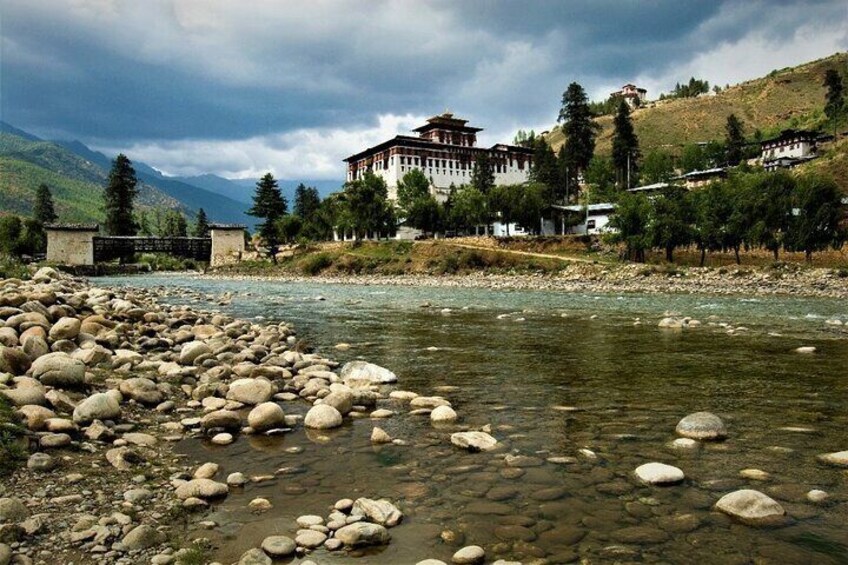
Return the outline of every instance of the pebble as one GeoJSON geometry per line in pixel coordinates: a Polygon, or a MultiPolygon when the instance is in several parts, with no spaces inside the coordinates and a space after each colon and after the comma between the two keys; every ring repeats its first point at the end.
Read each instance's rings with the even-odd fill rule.
{"type": "Polygon", "coordinates": [[[481,546],[474,545],[464,547],[453,554],[452,559],[452,563],[459,565],[473,565],[481,563],[485,560],[485,551],[481,546]]]}
{"type": "Polygon", "coordinates": [[[297,547],[297,545],[294,540],[286,536],[278,535],[266,537],[262,542],[261,547],[263,551],[273,558],[279,558],[286,557],[293,554],[297,547]]]}
{"type": "Polygon", "coordinates": [[[654,485],[667,485],[679,483],[683,481],[685,476],[682,470],[673,466],[656,462],[640,465],[635,471],[636,476],[644,483],[654,485]]]}
{"type": "Polygon", "coordinates": [[[229,433],[223,432],[214,435],[210,440],[213,444],[220,445],[224,446],[233,443],[234,439],[233,435],[229,433]]]}

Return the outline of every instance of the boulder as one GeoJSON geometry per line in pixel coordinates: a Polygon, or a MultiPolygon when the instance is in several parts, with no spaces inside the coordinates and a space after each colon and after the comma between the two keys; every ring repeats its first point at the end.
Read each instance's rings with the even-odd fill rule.
{"type": "Polygon", "coordinates": [[[342,381],[346,384],[384,384],[397,382],[397,376],[389,370],[378,365],[359,360],[346,363],[343,367],[339,375],[342,381]]]}
{"type": "Polygon", "coordinates": [[[658,462],[654,462],[640,465],[635,471],[636,476],[644,483],[654,485],[666,485],[675,484],[683,481],[685,477],[683,471],[676,467],[658,462]]]}
{"type": "Polygon", "coordinates": [[[56,352],[41,356],[32,363],[32,376],[47,386],[75,388],[84,385],[85,373],[85,364],[63,352],[56,352]]]}
{"type": "Polygon", "coordinates": [[[264,402],[254,407],[248,415],[248,425],[256,431],[261,432],[276,428],[285,427],[285,414],[281,407],[275,402],[264,402]]]}
{"type": "Polygon", "coordinates": [[[190,498],[200,498],[202,499],[222,497],[228,495],[229,489],[227,484],[208,479],[201,478],[199,479],[193,479],[186,482],[177,487],[175,493],[177,497],[182,500],[190,498]]]}
{"type": "Polygon", "coordinates": [[[253,548],[243,553],[238,562],[238,565],[272,565],[272,560],[261,548],[253,548]]]}
{"type": "Polygon", "coordinates": [[[290,537],[279,535],[266,537],[260,546],[265,553],[273,558],[282,558],[293,554],[297,547],[296,543],[290,537]]]}
{"type": "Polygon", "coordinates": [[[474,545],[470,546],[466,546],[454,553],[452,557],[452,563],[459,565],[475,565],[481,563],[485,560],[485,552],[483,548],[479,546],[474,545]]]}
{"type": "Polygon", "coordinates": [[[431,422],[435,424],[444,423],[454,423],[458,418],[457,414],[450,406],[444,405],[434,408],[430,415],[431,422]]]}
{"type": "Polygon", "coordinates": [[[56,414],[51,410],[45,407],[37,405],[26,405],[19,408],[17,412],[23,419],[28,429],[32,431],[39,431],[45,429],[47,420],[56,417],[56,414]]]}
{"type": "Polygon", "coordinates": [[[374,427],[370,439],[373,444],[386,444],[392,442],[391,436],[380,427],[374,427]]]}
{"type": "Polygon", "coordinates": [[[688,438],[699,440],[719,440],[724,439],[727,435],[726,429],[722,420],[717,416],[709,412],[698,412],[688,415],[679,421],[676,427],[676,433],[681,436],[688,438]]]}
{"type": "Polygon", "coordinates": [[[201,423],[202,428],[207,430],[217,428],[222,428],[228,430],[239,430],[241,427],[241,418],[238,412],[227,410],[216,410],[203,416],[201,423]]]}
{"type": "Polygon", "coordinates": [[[46,401],[45,389],[40,386],[19,386],[15,388],[0,391],[14,406],[37,405],[43,405],[46,401]]]}
{"type": "Polygon", "coordinates": [[[211,353],[210,347],[206,344],[200,341],[193,341],[183,344],[183,345],[180,351],[179,358],[179,363],[183,365],[190,365],[194,364],[195,360],[202,355],[206,355],[211,353]]]}
{"type": "Polygon", "coordinates": [[[375,500],[362,497],[356,500],[353,505],[351,512],[351,516],[361,516],[371,522],[389,527],[397,525],[401,520],[403,515],[398,508],[389,501],[384,499],[375,500]]]}
{"type": "Polygon", "coordinates": [[[418,397],[411,399],[409,405],[411,409],[428,409],[432,410],[441,406],[451,406],[451,403],[447,400],[441,397],[436,396],[430,397],[418,396],[418,397]]]}
{"type": "Polygon", "coordinates": [[[322,399],[322,404],[334,407],[343,416],[349,414],[354,404],[354,396],[352,392],[344,391],[333,391],[322,399]]]}
{"type": "Polygon", "coordinates": [[[304,419],[304,426],[308,428],[317,429],[329,429],[341,426],[343,422],[343,418],[340,412],[332,406],[320,404],[312,407],[307,413],[304,419]]]}
{"type": "Polygon", "coordinates": [[[73,340],[77,338],[80,332],[81,322],[79,319],[72,317],[62,317],[52,326],[48,334],[51,341],[68,340],[73,340]]]}
{"type": "Polygon", "coordinates": [[[755,526],[780,524],[784,521],[785,511],[780,504],[766,495],[758,491],[750,489],[743,489],[725,495],[716,503],[715,508],[720,511],[733,517],[746,524],[755,526]]]}
{"type": "Polygon", "coordinates": [[[37,472],[49,472],[57,466],[57,461],[52,457],[45,453],[37,452],[30,456],[27,462],[27,468],[32,471],[37,472]]]}
{"type": "Polygon", "coordinates": [[[244,404],[253,405],[261,404],[270,400],[275,391],[273,385],[268,381],[264,379],[259,379],[246,378],[234,380],[230,385],[226,397],[229,400],[234,400],[244,404]]]}
{"type": "Polygon", "coordinates": [[[129,550],[140,550],[149,548],[160,544],[165,541],[165,535],[148,525],[143,524],[132,529],[122,540],[122,544],[129,550]]]}
{"type": "Polygon", "coordinates": [[[31,365],[31,359],[25,354],[23,350],[16,347],[0,347],[0,373],[9,373],[16,376],[25,374],[29,369],[31,365]]]}
{"type": "Polygon", "coordinates": [[[345,546],[352,547],[371,545],[379,545],[388,544],[390,537],[388,530],[382,525],[359,521],[339,528],[335,533],[335,538],[341,541],[345,546]]]}
{"type": "Polygon", "coordinates": [[[79,424],[83,424],[91,422],[95,420],[116,420],[121,418],[121,408],[118,402],[113,395],[106,393],[96,393],[79,403],[73,412],[73,421],[79,424]]]}
{"type": "Polygon", "coordinates": [[[18,498],[0,498],[0,523],[4,522],[15,523],[22,522],[30,516],[30,511],[18,498]]]}
{"type": "Polygon", "coordinates": [[[842,466],[848,467],[848,450],[844,451],[824,454],[820,455],[818,459],[823,462],[831,465],[842,466]]]}
{"type": "Polygon", "coordinates": [[[456,446],[471,451],[488,451],[497,447],[498,443],[496,439],[487,433],[475,431],[469,432],[459,432],[451,434],[451,443],[456,446]]]}
{"type": "Polygon", "coordinates": [[[156,383],[150,379],[142,377],[134,377],[125,380],[120,383],[119,389],[122,394],[134,400],[143,404],[152,405],[158,404],[163,401],[164,397],[163,393],[158,389],[156,383]]]}

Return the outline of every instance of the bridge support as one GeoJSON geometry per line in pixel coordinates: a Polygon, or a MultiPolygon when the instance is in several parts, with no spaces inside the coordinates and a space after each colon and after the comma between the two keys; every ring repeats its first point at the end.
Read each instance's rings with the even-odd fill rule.
{"type": "Polygon", "coordinates": [[[210,224],[211,246],[211,251],[210,266],[213,267],[240,262],[245,249],[245,238],[244,234],[245,226],[241,225],[225,224],[210,224]]]}
{"type": "Polygon", "coordinates": [[[47,247],[46,260],[49,262],[68,265],[94,265],[94,237],[99,233],[99,226],[95,224],[46,224],[45,229],[47,237],[47,247]]]}

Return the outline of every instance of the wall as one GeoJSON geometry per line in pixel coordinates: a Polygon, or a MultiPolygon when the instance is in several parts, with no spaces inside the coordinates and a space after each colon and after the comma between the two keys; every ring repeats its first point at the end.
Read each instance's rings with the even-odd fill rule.
{"type": "Polygon", "coordinates": [[[46,261],[54,263],[68,265],[94,265],[94,250],[93,239],[98,231],[66,230],[47,229],[47,246],[46,261]]]}
{"type": "Polygon", "coordinates": [[[210,266],[215,267],[227,264],[240,262],[245,249],[244,240],[244,231],[241,229],[213,229],[210,230],[212,242],[210,266]]]}

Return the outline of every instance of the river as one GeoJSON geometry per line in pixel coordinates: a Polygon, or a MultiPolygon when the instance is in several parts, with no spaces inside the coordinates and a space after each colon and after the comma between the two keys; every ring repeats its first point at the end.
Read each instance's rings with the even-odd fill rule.
{"type": "MultiPolygon", "coordinates": [[[[162,300],[263,322],[287,321],[320,352],[341,362],[362,358],[389,368],[399,375],[398,389],[448,397],[466,427],[490,426],[507,451],[542,459],[519,476],[504,470],[503,454],[467,453],[449,445],[448,431],[433,428],[426,417],[407,416],[401,404],[386,404],[400,413],[377,424],[409,445],[371,446],[372,420],[353,419],[326,439],[299,429],[280,437],[242,437],[226,448],[190,438],[177,447],[199,462],[216,461],[225,473],[267,474],[289,466],[296,472],[234,492],[203,518],[220,524],[211,531],[198,526],[190,533],[210,538],[219,545],[215,558],[231,561],[272,533],[293,536],[297,515],[326,513],[338,498],[385,497],[400,505],[406,516],[387,546],[363,555],[316,551],[309,557],[319,563],[411,563],[430,557],[448,561],[458,546],[443,542],[439,533],[451,531],[459,544],[481,544],[492,562],[496,558],[557,563],[575,560],[701,563],[848,563],[848,473],[817,462],[817,454],[848,449],[848,328],[824,323],[828,320],[848,321],[848,306],[842,301],[810,298],[568,293],[247,281],[158,275],[96,279],[95,284],[161,287],[174,295],[162,300]],[[711,509],[718,497],[738,488],[754,488],[772,496],[788,511],[789,524],[774,529],[744,526],[711,509]],[[669,448],[679,419],[701,409],[718,414],[728,427],[728,440],[683,452],[669,448]],[[633,477],[633,469],[652,460],[677,466],[687,474],[684,484],[663,488],[641,486],[633,477]],[[697,319],[703,325],[681,331],[659,329],[656,322],[670,311],[697,319]],[[258,515],[248,512],[246,503],[259,495],[272,501],[272,511],[258,515]],[[828,502],[815,504],[805,498],[811,488],[829,492],[828,502]],[[767,472],[765,481],[741,477],[740,471],[753,468],[767,472]],[[815,355],[794,353],[798,346],[815,346],[815,355]],[[232,292],[230,304],[217,306],[219,296],[232,292]],[[341,341],[352,345],[346,352],[333,349],[341,341]],[[565,463],[546,462],[549,457],[562,457],[565,463]]],[[[287,413],[306,413],[306,403],[284,403],[287,413]]]]}

